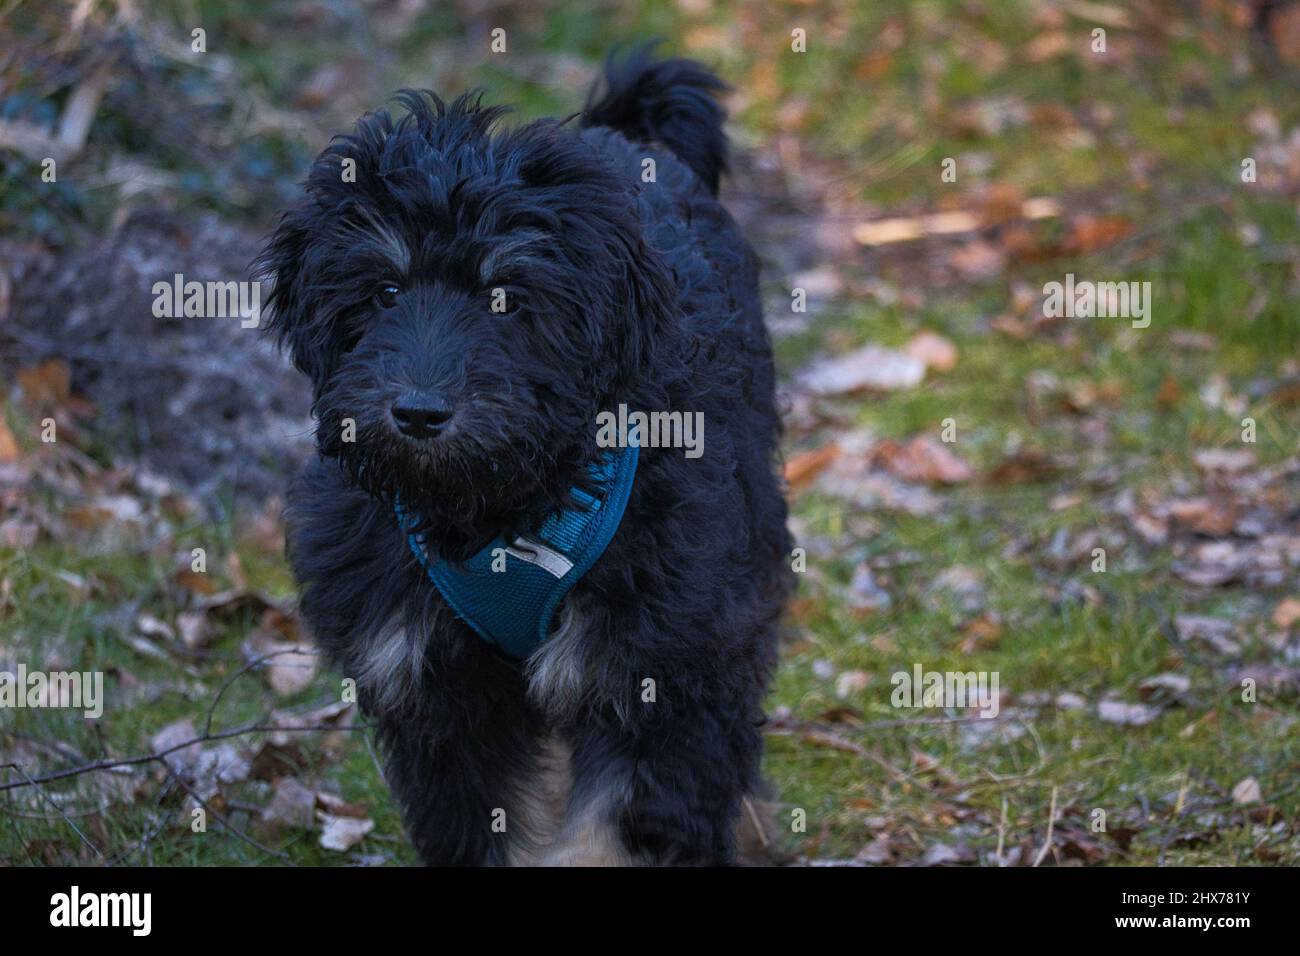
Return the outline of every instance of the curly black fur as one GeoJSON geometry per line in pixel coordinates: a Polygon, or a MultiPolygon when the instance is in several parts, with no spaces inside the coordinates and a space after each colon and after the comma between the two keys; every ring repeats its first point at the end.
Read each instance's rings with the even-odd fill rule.
{"type": "Polygon", "coordinates": [[[285,216],[259,259],[261,275],[274,280],[269,325],[313,384],[319,455],[290,491],[289,546],[305,619],[334,664],[357,680],[362,707],[373,715],[413,842],[429,864],[492,864],[546,856],[548,846],[607,827],[625,861],[716,864],[731,860],[741,799],[758,785],[763,695],[774,664],[777,620],[790,587],[785,505],[775,467],[779,427],[770,347],[761,317],[755,256],[713,194],[727,155],[715,77],[689,60],[653,61],[644,49],[609,67],[606,97],[588,104],[579,127],[550,120],[499,130],[500,111],[466,95],[448,104],[428,92],[400,92],[401,119],[377,110],[322,152],[305,183],[307,198],[285,216]],[[414,559],[390,509],[395,496],[420,514],[433,549],[450,561],[468,556],[499,534],[510,539],[565,503],[597,457],[596,415],[624,403],[631,409],[704,413],[704,455],[688,459],[679,448],[643,448],[630,503],[614,541],[567,598],[558,619],[564,628],[525,663],[504,657],[453,615],[414,559]],[[450,397],[456,417],[438,438],[414,442],[395,429],[389,410],[396,396],[415,387],[450,397]],[[566,754],[568,790],[558,831],[546,831],[528,807],[558,743],[566,754]],[[503,288],[514,311],[494,314],[488,296],[503,288]],[[656,160],[656,182],[641,182],[644,158],[656,160]],[[401,294],[377,299],[375,289],[390,282],[401,294]],[[655,681],[655,702],[641,699],[646,678],[655,681]],[[355,423],[355,442],[342,441],[347,419],[355,423]],[[492,826],[505,810],[506,833],[492,826]]]}

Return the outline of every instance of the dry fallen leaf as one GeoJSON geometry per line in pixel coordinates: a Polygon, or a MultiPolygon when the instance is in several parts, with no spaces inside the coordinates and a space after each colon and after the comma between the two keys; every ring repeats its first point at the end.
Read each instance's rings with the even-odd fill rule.
{"type": "Polygon", "coordinates": [[[1291,597],[1281,600],[1273,611],[1272,620],[1275,626],[1284,629],[1289,629],[1300,622],[1300,598],[1291,597]]]}
{"type": "Polygon", "coordinates": [[[1145,679],[1138,684],[1138,694],[1145,700],[1156,702],[1167,701],[1175,701],[1183,697],[1190,690],[1191,684],[1190,679],[1182,674],[1171,672],[1165,672],[1145,679]]]}
{"type": "MultiPolygon", "coordinates": [[[[245,610],[259,614],[278,606],[276,601],[265,593],[249,589],[237,588],[217,593],[206,594],[201,588],[190,588],[203,595],[193,602],[195,608],[205,610],[221,618],[230,618],[245,610]]],[[[185,577],[186,584],[192,583],[192,578],[185,577]]],[[[194,575],[207,580],[207,575],[194,575]]],[[[183,573],[176,576],[178,581],[183,577],[183,573]]]]}
{"type": "Polygon", "coordinates": [[[1238,782],[1232,789],[1232,797],[1235,805],[1247,805],[1261,802],[1262,798],[1261,786],[1255,777],[1247,777],[1238,782]]]}
{"type": "Polygon", "coordinates": [[[375,825],[373,820],[334,816],[321,811],[318,816],[323,825],[319,843],[322,848],[339,852],[345,852],[361,842],[367,834],[371,832],[375,825]]]}
{"type": "Polygon", "coordinates": [[[970,466],[941,443],[928,436],[919,435],[903,445],[890,440],[880,442],[872,451],[872,459],[891,473],[904,480],[932,484],[955,484],[967,481],[974,475],[970,466]]]}
{"type": "Polygon", "coordinates": [[[928,849],[921,861],[921,865],[932,866],[954,865],[964,863],[973,863],[977,861],[977,857],[974,851],[963,842],[953,846],[936,843],[928,849]]]}
{"type": "Polygon", "coordinates": [[[68,523],[81,530],[94,531],[129,523],[139,523],[144,516],[144,511],[139,500],[132,496],[119,494],[101,496],[89,502],[68,507],[63,512],[63,517],[68,523]]]}
{"type": "Polygon", "coordinates": [[[860,508],[904,512],[915,515],[930,515],[939,512],[941,503],[934,493],[924,486],[904,482],[873,468],[866,454],[846,455],[839,456],[818,478],[817,487],[820,492],[852,503],[860,508]]]}
{"type": "Polygon", "coordinates": [[[1194,453],[1194,460],[1198,467],[1206,471],[1222,471],[1232,473],[1244,471],[1254,466],[1256,457],[1252,451],[1244,449],[1208,449],[1194,453]]]}
{"type": "Polygon", "coordinates": [[[914,336],[904,347],[905,353],[922,362],[928,368],[940,373],[951,371],[958,363],[958,351],[954,343],[943,335],[930,331],[923,331],[914,336]]]}
{"type": "Polygon", "coordinates": [[[1183,398],[1183,390],[1177,378],[1168,372],[1162,381],[1155,398],[1156,404],[1159,409],[1167,411],[1177,406],[1183,398]]]}
{"type": "MultiPolygon", "coordinates": [[[[283,750],[293,750],[303,741],[303,735],[290,728],[325,726],[338,727],[339,731],[330,731],[318,739],[325,750],[335,749],[343,740],[342,730],[351,725],[354,712],[352,703],[338,702],[307,712],[276,710],[272,712],[270,724],[278,729],[271,732],[267,739],[272,748],[283,750]]],[[[280,775],[274,772],[270,776],[280,775]]]]}
{"type": "Polygon", "coordinates": [[[59,359],[51,359],[36,366],[20,369],[16,374],[16,380],[22,392],[25,403],[30,407],[40,409],[49,409],[64,405],[70,396],[71,370],[67,363],[59,359]]]}
{"type": "Polygon", "coordinates": [[[858,695],[867,688],[872,676],[869,672],[859,670],[849,670],[841,673],[836,682],[836,696],[840,699],[845,699],[858,695]]]}
{"type": "MultiPolygon", "coordinates": [[[[973,232],[986,225],[986,218],[977,212],[955,210],[914,217],[893,218],[858,224],[853,230],[854,241],[865,246],[875,246],[915,240],[930,236],[949,235],[973,232]]],[[[1032,220],[1054,217],[1060,213],[1059,203],[1051,197],[1037,197],[1024,200],[1019,209],[1020,218],[1032,220]]]]}
{"type": "Polygon", "coordinates": [[[173,629],[165,622],[149,614],[142,614],[137,617],[136,624],[137,630],[146,637],[172,642],[176,636],[173,629]]]}
{"type": "Polygon", "coordinates": [[[844,288],[844,281],[839,271],[828,266],[823,266],[793,275],[789,279],[788,284],[791,289],[803,289],[811,299],[820,300],[832,299],[841,294],[844,288]]]}
{"type": "Polygon", "coordinates": [[[855,855],[855,861],[866,864],[877,865],[889,864],[893,860],[892,840],[888,832],[882,831],[876,835],[872,842],[864,847],[855,855]]]}
{"type": "Polygon", "coordinates": [[[1021,190],[1013,184],[1005,182],[990,183],[982,192],[979,198],[980,208],[979,213],[983,227],[1001,225],[1019,218],[1024,205],[1024,196],[1021,190]]]}
{"type": "Polygon", "coordinates": [[[1080,860],[1087,865],[1094,865],[1103,861],[1109,854],[1107,846],[1099,842],[1091,831],[1076,827],[1061,827],[1056,830],[1054,839],[1055,849],[1066,859],[1080,860]]]}
{"type": "Polygon", "coordinates": [[[318,668],[318,656],[310,647],[300,644],[272,641],[261,645],[258,649],[260,654],[273,655],[266,663],[267,684],[280,696],[291,696],[308,688],[315,679],[318,668]]]}
{"type": "Polygon", "coordinates": [[[876,582],[873,572],[869,564],[863,562],[856,566],[845,600],[853,611],[861,613],[871,613],[888,608],[892,602],[890,594],[876,582]]]}
{"type": "Polygon", "coordinates": [[[202,799],[209,799],[219,792],[222,784],[233,784],[247,779],[251,768],[250,762],[230,743],[221,743],[205,747],[201,752],[192,772],[195,793],[202,799]]]}
{"type": "Polygon", "coordinates": [[[857,728],[862,727],[864,716],[861,710],[849,705],[842,705],[830,708],[818,714],[816,719],[818,722],[839,725],[845,725],[857,728]]]}
{"type": "Polygon", "coordinates": [[[791,490],[798,490],[810,483],[840,454],[840,446],[834,442],[830,442],[818,448],[794,454],[786,461],[784,472],[786,481],[791,490]]]}
{"type": "Polygon", "coordinates": [[[1063,31],[1055,30],[1040,34],[1029,41],[1024,50],[1024,54],[1027,61],[1035,64],[1064,55],[1069,52],[1072,42],[1070,36],[1063,31]]]}
{"type": "Polygon", "coordinates": [[[192,720],[186,718],[169,724],[154,734],[149,741],[150,750],[155,753],[172,750],[162,757],[164,763],[172,773],[185,777],[190,776],[200,757],[201,745],[197,743],[174,750],[170,749],[198,737],[192,720]]]}
{"type": "Polygon", "coordinates": [[[367,819],[370,810],[365,805],[357,803],[350,803],[331,793],[320,791],[315,796],[323,811],[333,816],[357,819],[367,819]]]}
{"type": "Polygon", "coordinates": [[[1278,4],[1267,20],[1269,37],[1280,58],[1295,66],[1300,66],[1300,6],[1285,6],[1278,4]]]}
{"type": "Polygon", "coordinates": [[[1063,252],[1074,254],[1094,252],[1112,245],[1127,237],[1133,232],[1134,226],[1130,220],[1117,216],[1102,217],[1082,216],[1072,227],[1063,244],[1063,252]]]}
{"type": "Polygon", "coordinates": [[[1007,254],[993,243],[977,239],[966,243],[950,255],[949,261],[963,279],[972,282],[977,282],[993,278],[1001,274],[1007,266],[1007,254]]]}
{"type": "Polygon", "coordinates": [[[196,650],[205,647],[211,639],[213,630],[205,613],[201,612],[183,612],[177,616],[176,627],[182,643],[190,650],[196,650]]]}
{"type": "Polygon", "coordinates": [[[269,804],[260,811],[259,822],[263,827],[272,828],[283,826],[310,830],[315,820],[316,794],[293,776],[285,776],[276,780],[274,795],[269,804]]]}
{"type": "Polygon", "coordinates": [[[1159,707],[1142,704],[1131,704],[1116,700],[1104,700],[1098,703],[1097,711],[1099,718],[1106,722],[1124,725],[1141,726],[1148,724],[1157,718],[1161,712],[1159,707]]]}
{"type": "Polygon", "coordinates": [[[891,655],[897,653],[897,646],[888,633],[884,633],[875,635],[870,641],[870,646],[882,655],[891,655]]]}
{"type": "Polygon", "coordinates": [[[217,590],[217,585],[210,574],[194,571],[189,565],[176,571],[172,578],[176,584],[185,590],[195,594],[209,596],[214,595],[217,590]]]}
{"type": "Polygon", "coordinates": [[[40,534],[40,526],[35,523],[13,518],[0,523],[0,545],[13,549],[28,549],[34,545],[40,534]]]}
{"type": "Polygon", "coordinates": [[[1202,497],[1169,501],[1166,507],[1171,518],[1181,527],[1187,530],[1213,537],[1222,537],[1231,533],[1235,526],[1237,518],[1236,510],[1232,502],[1220,497],[1213,498],[1202,497]]]}
{"type": "Polygon", "coordinates": [[[1174,620],[1175,630],[1180,641],[1200,640],[1218,653],[1229,656],[1240,653],[1240,645],[1234,640],[1235,626],[1230,620],[1200,615],[1177,615],[1174,620]]]}
{"type": "Polygon", "coordinates": [[[259,624],[259,629],[263,631],[277,636],[289,642],[294,642],[298,640],[300,631],[300,621],[295,614],[286,612],[277,607],[269,607],[262,613],[259,624]]]}
{"type": "Polygon", "coordinates": [[[1048,481],[1058,476],[1059,468],[1049,455],[1037,449],[1022,448],[1006,458],[992,469],[988,475],[988,480],[995,485],[1013,485],[1048,481]]]}
{"type": "Polygon", "coordinates": [[[974,212],[954,211],[917,217],[898,217],[862,223],[853,229],[853,239],[860,244],[867,246],[876,246],[914,240],[935,235],[950,235],[975,231],[981,226],[981,220],[974,212]]]}
{"type": "Polygon", "coordinates": [[[17,443],[12,431],[4,418],[0,415],[0,463],[16,461],[19,457],[20,453],[17,443]]]}
{"type": "Polygon", "coordinates": [[[1241,577],[1240,569],[1231,565],[1216,563],[1207,563],[1196,565],[1180,564],[1176,565],[1174,570],[1178,577],[1187,583],[1199,588],[1211,588],[1223,586],[1237,581],[1241,577]]]}
{"type": "Polygon", "coordinates": [[[994,647],[1000,642],[1003,632],[1003,626],[997,615],[989,612],[985,612],[967,622],[963,629],[963,638],[959,645],[960,652],[964,654],[972,654],[982,650],[994,647]]]}
{"type": "Polygon", "coordinates": [[[954,607],[961,613],[971,615],[982,613],[987,602],[987,592],[982,574],[977,568],[961,565],[955,565],[946,569],[935,577],[925,591],[926,605],[935,611],[948,606],[954,607]]]}
{"type": "Polygon", "coordinates": [[[800,379],[805,388],[816,394],[829,395],[850,393],[862,390],[891,391],[913,387],[920,384],[925,375],[925,365],[919,360],[902,352],[872,344],[839,357],[824,360],[816,363],[804,372],[800,379]]]}

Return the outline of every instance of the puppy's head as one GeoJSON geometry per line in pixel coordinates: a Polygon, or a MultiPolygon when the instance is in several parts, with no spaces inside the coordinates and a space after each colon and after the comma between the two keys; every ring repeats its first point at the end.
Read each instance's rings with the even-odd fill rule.
{"type": "Polygon", "coordinates": [[[645,372],[671,292],[665,266],[642,242],[631,187],[568,127],[547,120],[504,131],[493,130],[501,111],[464,96],[447,106],[433,94],[406,91],[397,95],[405,113],[396,121],[386,109],[364,116],[352,135],[337,137],[318,158],[305,184],[306,199],[286,214],[259,259],[259,274],[275,283],[268,300],[269,325],[314,384],[318,448],[367,491],[416,510],[451,551],[531,519],[560,502],[594,455],[595,417],[645,372]]]}

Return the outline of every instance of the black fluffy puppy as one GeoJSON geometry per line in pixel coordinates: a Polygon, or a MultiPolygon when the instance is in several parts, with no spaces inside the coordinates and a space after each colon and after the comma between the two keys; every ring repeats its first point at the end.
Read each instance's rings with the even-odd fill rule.
{"type": "Polygon", "coordinates": [[[274,280],[269,323],[314,385],[319,457],[297,480],[289,498],[289,549],[309,627],[378,725],[388,772],[416,848],[429,864],[580,863],[724,863],[733,859],[742,800],[759,782],[763,696],[775,660],[777,620],[791,584],[786,512],[776,468],[778,431],[772,357],[760,310],[755,255],[715,196],[727,159],[718,78],[690,60],[656,61],[644,49],[608,66],[604,87],[575,122],[543,121],[496,130],[501,111],[464,96],[447,106],[431,93],[402,92],[402,118],[375,111],[322,152],[308,177],[303,204],[287,212],[259,261],[261,276],[274,280]],[[689,456],[679,447],[642,447],[626,511],[604,553],[562,600],[547,639],[524,658],[510,656],[469,626],[434,586],[393,506],[416,523],[430,561],[458,566],[497,538],[511,542],[574,503],[607,452],[597,442],[597,415],[620,407],[703,415],[703,455],[689,456]]]}

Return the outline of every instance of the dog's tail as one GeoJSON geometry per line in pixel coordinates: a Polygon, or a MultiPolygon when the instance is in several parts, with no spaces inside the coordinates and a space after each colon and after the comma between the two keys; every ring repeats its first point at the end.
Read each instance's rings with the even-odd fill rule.
{"type": "Polygon", "coordinates": [[[729,88],[714,73],[695,61],[679,58],[655,60],[654,42],[636,47],[620,58],[617,49],[606,60],[602,95],[596,98],[602,84],[592,90],[579,120],[583,127],[604,126],[618,130],[630,139],[663,144],[692,169],[716,196],[720,176],[728,167],[728,141],[722,126],[726,115],[716,97],[729,88]]]}

